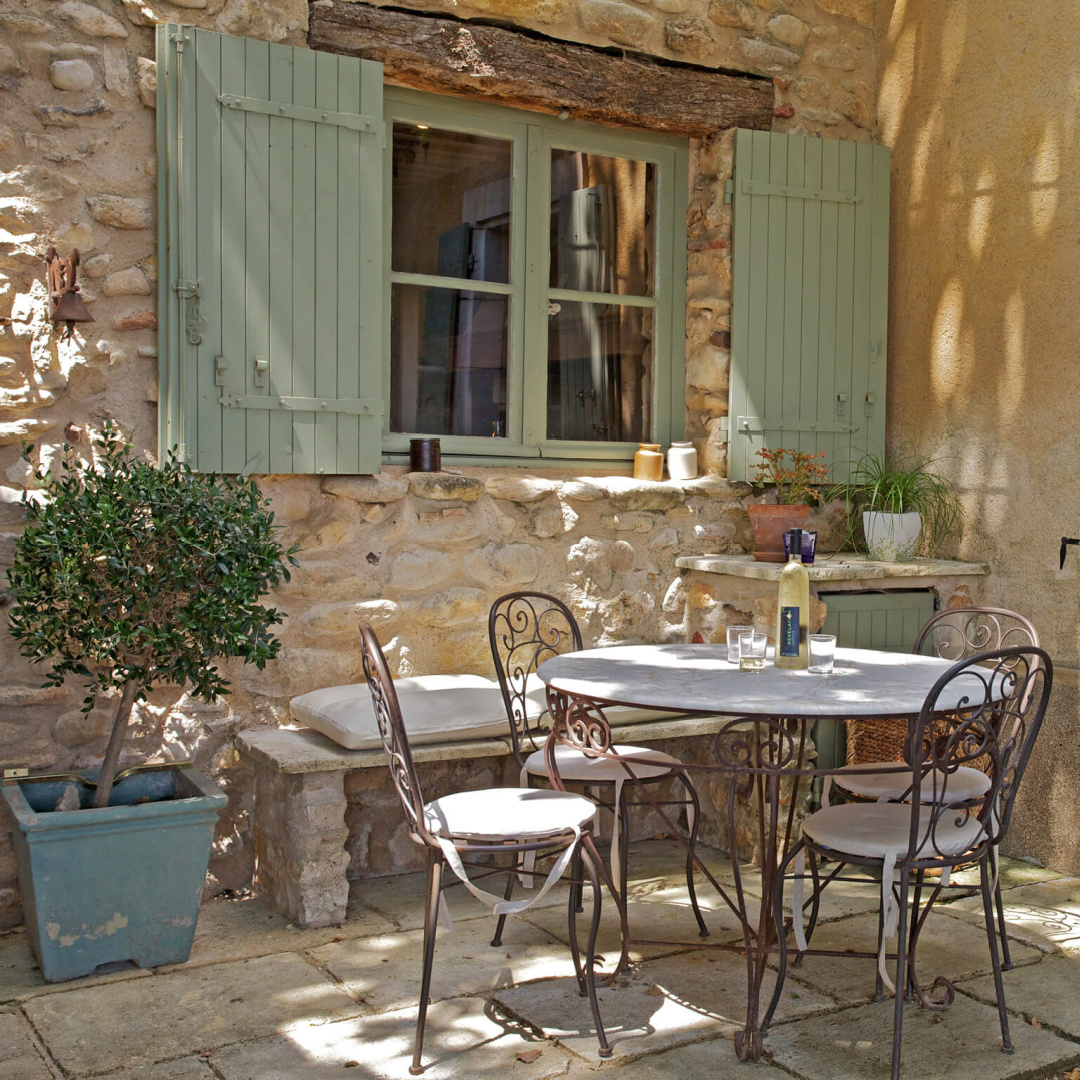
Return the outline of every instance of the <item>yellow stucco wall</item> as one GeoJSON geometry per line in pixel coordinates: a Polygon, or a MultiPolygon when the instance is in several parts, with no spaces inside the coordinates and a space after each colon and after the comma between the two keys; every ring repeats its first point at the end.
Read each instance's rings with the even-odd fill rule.
{"type": "Polygon", "coordinates": [[[1057,689],[1017,804],[1008,849],[1075,873],[1080,869],[1080,815],[1074,795],[1080,773],[1080,705],[1076,692],[1080,649],[1080,548],[1071,548],[1065,571],[1057,570],[1060,537],[1080,535],[1080,296],[1080,5],[1066,0],[879,0],[881,139],[893,148],[888,432],[891,445],[907,441],[934,457],[960,485],[969,517],[959,554],[991,564],[982,601],[1019,610],[1033,619],[1058,668],[1057,689]]]}
{"type": "Polygon", "coordinates": [[[892,256],[889,319],[889,437],[892,444],[907,440],[940,462],[962,487],[969,518],[960,554],[989,561],[992,569],[985,600],[1029,613],[1058,662],[1075,669],[1080,651],[1080,554],[1073,548],[1065,573],[1057,571],[1059,537],[1080,534],[1080,442],[1077,350],[1080,332],[1080,5],[1062,0],[884,0],[879,11],[882,32],[879,116],[883,141],[893,148],[892,256]]]}

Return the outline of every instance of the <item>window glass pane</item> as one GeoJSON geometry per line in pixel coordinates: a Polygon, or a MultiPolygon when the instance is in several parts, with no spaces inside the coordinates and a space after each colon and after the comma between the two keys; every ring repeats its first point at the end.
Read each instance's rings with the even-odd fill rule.
{"type": "Polygon", "coordinates": [[[547,438],[598,441],[647,441],[652,429],[651,406],[654,374],[653,363],[654,312],[649,308],[561,301],[549,303],[547,438]]]}
{"type": "Polygon", "coordinates": [[[392,237],[392,270],[503,283],[509,283],[512,144],[507,141],[396,122],[393,127],[392,237]]]}
{"type": "Polygon", "coordinates": [[[653,293],[655,170],[651,163],[574,151],[554,149],[551,158],[550,285],[556,288],[646,296],[653,293]]]}
{"type": "Polygon", "coordinates": [[[453,289],[394,284],[391,291],[391,431],[443,435],[505,436],[506,405],[508,297],[453,289]]]}

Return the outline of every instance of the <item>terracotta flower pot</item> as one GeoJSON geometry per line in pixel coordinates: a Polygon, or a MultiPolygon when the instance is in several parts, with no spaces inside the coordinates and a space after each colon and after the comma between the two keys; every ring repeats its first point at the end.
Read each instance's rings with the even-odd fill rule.
{"type": "Polygon", "coordinates": [[[804,504],[787,505],[766,504],[762,505],[749,505],[747,509],[753,530],[755,548],[753,552],[754,558],[759,561],[776,562],[785,562],[783,543],[783,535],[792,528],[802,527],[810,513],[810,507],[804,504]]]}

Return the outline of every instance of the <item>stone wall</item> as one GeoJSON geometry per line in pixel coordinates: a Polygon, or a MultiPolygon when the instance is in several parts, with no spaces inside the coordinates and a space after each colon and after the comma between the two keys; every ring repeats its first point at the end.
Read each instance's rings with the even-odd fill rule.
{"type": "MultiPolygon", "coordinates": [[[[483,622],[489,602],[506,589],[527,585],[570,596],[589,641],[676,639],[683,633],[677,554],[742,550],[748,525],[738,503],[746,490],[719,480],[648,488],[623,480],[470,469],[462,477],[406,477],[391,468],[379,478],[269,477],[264,484],[290,539],[302,543],[301,570],[274,601],[289,613],[281,659],[265,672],[236,670],[234,696],[208,706],[164,690],[139,710],[127,757],[191,757],[220,778],[230,795],[211,865],[214,888],[242,887],[251,879],[252,849],[248,819],[251,780],[231,744],[235,730],[286,721],[289,697],[317,686],[360,679],[354,627],[361,616],[376,624],[397,673],[488,670],[483,622]]],[[[137,446],[151,451],[157,440],[157,289],[154,24],[167,21],[302,46],[309,17],[306,2],[291,0],[0,0],[0,573],[7,567],[21,516],[18,503],[31,477],[20,444],[33,441],[35,460],[49,466],[66,440],[82,453],[105,418],[114,418],[137,446]],[[95,321],[61,342],[47,321],[42,256],[50,244],[83,252],[82,291],[95,321]]],[[[423,4],[404,0],[397,7],[499,21],[557,38],[776,79],[776,130],[864,140],[874,137],[876,60],[870,0],[654,0],[637,4],[609,0],[482,0],[423,4]]],[[[730,208],[724,205],[724,183],[730,175],[732,136],[723,132],[691,143],[687,341],[687,426],[707,471],[719,478],[727,470],[717,422],[726,410],[730,293],[730,208]]],[[[79,691],[40,690],[42,674],[21,660],[7,634],[0,636],[0,758],[41,770],[90,765],[103,751],[112,703],[82,715],[79,691]]],[[[19,918],[11,850],[0,837],[0,925],[19,918]]]]}

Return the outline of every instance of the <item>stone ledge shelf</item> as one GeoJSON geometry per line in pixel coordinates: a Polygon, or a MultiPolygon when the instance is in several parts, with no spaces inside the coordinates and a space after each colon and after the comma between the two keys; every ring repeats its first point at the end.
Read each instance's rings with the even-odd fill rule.
{"type": "MultiPolygon", "coordinates": [[[[989,567],[987,563],[934,559],[914,559],[902,562],[880,562],[856,553],[839,552],[818,556],[808,569],[811,582],[875,581],[890,578],[932,578],[988,575],[989,567]]],[[[750,555],[703,555],[679,557],[676,561],[677,568],[765,581],[778,581],[784,564],[757,561],[750,555]]]]}
{"type": "MultiPolygon", "coordinates": [[[[675,562],[683,576],[682,587],[685,638],[689,640],[699,637],[707,641],[723,641],[727,625],[752,624],[771,635],[776,618],[777,584],[784,565],[757,561],[750,555],[702,555],[678,557],[675,562]]],[[[821,553],[809,569],[811,597],[810,629],[819,630],[826,616],[827,602],[819,593],[924,589],[933,591],[941,607],[977,604],[980,582],[990,572],[987,563],[934,559],[914,559],[903,562],[881,562],[853,552],[821,553]]]]}

